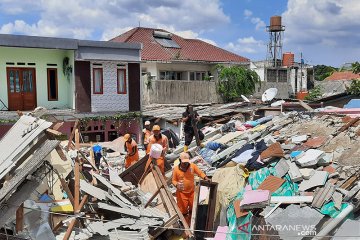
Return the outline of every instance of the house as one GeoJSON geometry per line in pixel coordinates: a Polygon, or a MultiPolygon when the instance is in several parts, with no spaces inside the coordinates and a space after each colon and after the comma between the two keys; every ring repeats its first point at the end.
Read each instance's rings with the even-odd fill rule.
{"type": "Polygon", "coordinates": [[[360,80],[360,74],[356,74],[351,71],[344,71],[340,72],[333,72],[331,75],[324,79],[326,81],[336,81],[340,80],[343,81],[360,80]]]}
{"type": "MultiPolygon", "coordinates": [[[[271,88],[277,88],[278,90],[277,98],[287,98],[296,96],[296,94],[302,91],[307,91],[308,85],[314,83],[314,75],[313,66],[306,64],[302,64],[295,62],[287,63],[283,61],[279,60],[279,63],[277,67],[272,67],[268,60],[264,60],[260,61],[255,61],[250,63],[250,69],[255,71],[259,75],[261,82],[261,86],[255,90],[258,90],[254,95],[260,96],[266,89],[271,88]]],[[[282,58],[286,59],[286,54],[293,54],[291,53],[284,53],[285,56],[282,58]]]]}
{"type": "Polygon", "coordinates": [[[199,103],[218,102],[219,98],[216,92],[216,83],[218,76],[215,66],[218,64],[231,65],[238,65],[248,67],[250,63],[249,59],[235,54],[198,39],[186,39],[165,30],[149,28],[138,27],[125,32],[109,41],[116,42],[123,42],[130,43],[139,42],[143,44],[143,48],[141,52],[141,70],[143,77],[143,100],[144,104],[161,103],[171,103],[175,104],[184,103],[199,103]]]}
{"type": "Polygon", "coordinates": [[[2,87],[0,91],[0,110],[7,110],[14,111],[18,110],[25,111],[32,110],[39,105],[48,109],[74,109],[78,112],[118,112],[141,111],[140,90],[140,57],[141,43],[121,43],[98,41],[89,41],[73,39],[0,34],[0,83],[2,87]]]}
{"type": "Polygon", "coordinates": [[[70,137],[76,119],[92,118],[79,126],[84,142],[111,141],[126,133],[131,133],[140,140],[140,122],[138,118],[133,116],[124,118],[128,112],[141,112],[140,57],[141,43],[122,43],[102,41],[92,41],[62,38],[56,38],[0,34],[0,94],[0,110],[7,111],[1,115],[0,136],[7,132],[17,117],[12,111],[30,111],[39,106],[47,108],[49,114],[53,115],[65,122],[59,130],[70,137]],[[111,118],[122,114],[122,118],[111,118]],[[72,117],[65,117],[67,114],[72,117]]]}

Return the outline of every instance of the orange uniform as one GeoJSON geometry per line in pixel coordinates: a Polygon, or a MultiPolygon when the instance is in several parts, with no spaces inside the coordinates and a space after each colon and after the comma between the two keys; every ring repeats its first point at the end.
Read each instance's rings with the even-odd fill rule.
{"type": "Polygon", "coordinates": [[[134,140],[132,138],[131,143],[127,142],[125,143],[127,154],[127,156],[125,162],[125,168],[127,168],[134,164],[135,162],[139,160],[139,156],[137,144],[134,140]]]}
{"type": "Polygon", "coordinates": [[[176,187],[179,182],[182,182],[183,186],[183,190],[181,190],[177,189],[176,194],[177,200],[177,204],[180,210],[183,214],[187,214],[187,213],[192,211],[194,196],[195,183],[194,182],[194,174],[196,174],[203,179],[206,177],[205,173],[204,173],[198,168],[196,164],[190,163],[190,165],[188,168],[186,172],[180,170],[180,166],[176,166],[173,171],[173,175],[172,182],[176,187]]]}
{"type": "MultiPolygon", "coordinates": [[[[149,154],[151,149],[152,144],[160,144],[163,148],[163,152],[162,156],[155,160],[157,165],[160,169],[163,175],[165,176],[165,153],[167,152],[168,148],[168,139],[165,135],[161,134],[161,137],[158,139],[156,139],[154,135],[151,135],[149,139],[149,145],[148,145],[146,153],[149,154]]],[[[149,166],[151,162],[151,158],[149,157],[148,161],[147,161],[145,169],[147,169],[149,166]]]]}
{"type": "Polygon", "coordinates": [[[143,143],[146,148],[147,148],[148,145],[150,141],[151,131],[145,128],[143,131],[144,135],[144,141],[143,143]]]}

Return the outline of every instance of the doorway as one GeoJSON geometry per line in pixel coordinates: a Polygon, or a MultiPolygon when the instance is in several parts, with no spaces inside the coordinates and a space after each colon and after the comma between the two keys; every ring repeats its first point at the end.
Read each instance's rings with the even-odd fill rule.
{"type": "Polygon", "coordinates": [[[15,111],[19,110],[22,111],[33,110],[36,106],[36,85],[35,68],[7,68],[7,73],[8,95],[8,109],[11,111],[15,111]]]}

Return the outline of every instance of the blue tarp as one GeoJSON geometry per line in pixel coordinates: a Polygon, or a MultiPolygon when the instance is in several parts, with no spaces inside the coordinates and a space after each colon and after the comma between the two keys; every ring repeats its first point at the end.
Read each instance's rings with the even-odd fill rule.
{"type": "Polygon", "coordinates": [[[346,105],[345,104],[343,108],[347,109],[354,108],[360,108],[360,99],[354,99],[350,100],[346,105]]]}

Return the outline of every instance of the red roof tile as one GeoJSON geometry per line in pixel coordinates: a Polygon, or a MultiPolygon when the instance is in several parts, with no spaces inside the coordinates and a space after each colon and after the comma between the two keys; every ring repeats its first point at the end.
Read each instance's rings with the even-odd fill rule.
{"type": "Polygon", "coordinates": [[[326,80],[347,80],[360,79],[360,74],[356,74],[350,71],[345,71],[343,72],[335,72],[331,75],[328,77],[324,79],[326,80]]]}
{"type": "Polygon", "coordinates": [[[181,48],[170,48],[164,47],[154,40],[153,34],[154,30],[159,31],[168,32],[160,29],[145,28],[139,27],[130,30],[110,40],[110,41],[121,42],[139,42],[143,44],[143,48],[141,54],[142,60],[153,61],[190,61],[213,62],[226,62],[245,63],[251,60],[233,53],[197,39],[186,39],[172,33],[172,40],[176,42],[181,48]]]}

